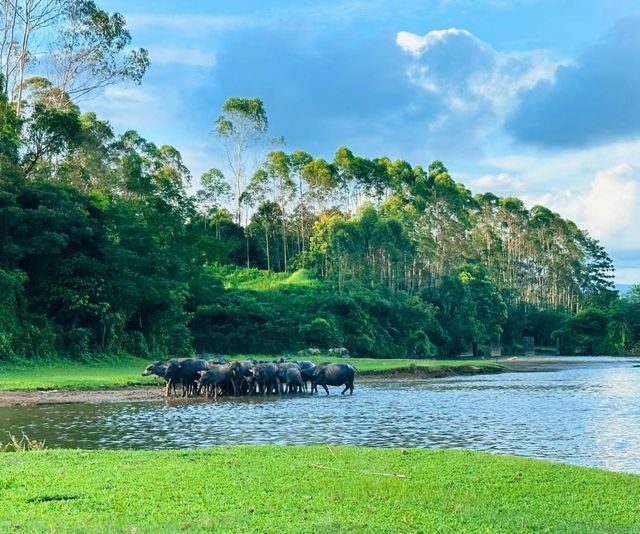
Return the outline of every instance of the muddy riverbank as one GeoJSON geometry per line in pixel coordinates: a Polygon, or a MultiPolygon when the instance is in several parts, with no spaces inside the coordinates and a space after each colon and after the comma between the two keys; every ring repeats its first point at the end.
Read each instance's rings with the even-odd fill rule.
{"type": "MultiPolygon", "coordinates": [[[[133,402],[156,401],[165,399],[164,394],[164,385],[159,381],[157,385],[151,386],[138,386],[102,389],[82,390],[68,390],[64,389],[19,391],[8,391],[0,392],[0,407],[15,406],[26,406],[51,404],[120,402],[133,402]]],[[[356,389],[357,382],[388,377],[393,379],[440,378],[456,376],[469,376],[483,374],[493,374],[508,371],[507,367],[484,367],[469,365],[454,367],[439,367],[429,368],[414,366],[389,370],[371,371],[366,371],[359,374],[356,381],[356,389]]],[[[179,401],[183,399],[172,398],[173,401],[179,401]]],[[[194,401],[207,399],[188,399],[194,401]]]]}

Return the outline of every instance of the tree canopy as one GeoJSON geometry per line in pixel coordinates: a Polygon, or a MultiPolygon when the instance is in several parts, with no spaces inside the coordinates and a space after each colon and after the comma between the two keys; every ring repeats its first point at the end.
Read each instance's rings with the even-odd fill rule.
{"type": "Polygon", "coordinates": [[[81,112],[77,97],[124,78],[139,82],[148,64],[145,51],[129,51],[130,37],[122,15],[105,13],[90,1],[0,2],[5,43],[2,48],[0,106],[0,358],[78,356],[127,352],[142,355],[187,355],[196,352],[290,352],[312,345],[320,347],[344,346],[356,355],[421,357],[487,353],[491,343],[501,343],[506,351],[519,351],[525,336],[533,336],[538,344],[568,353],[628,353],[640,351],[640,294],[637,287],[622,299],[612,288],[613,265],[605,249],[582,229],[543,206],[526,207],[521,199],[486,193],[474,195],[454,178],[442,161],[433,161],[427,168],[384,156],[366,158],[343,146],[328,160],[269,141],[266,107],[259,98],[230,98],[224,103],[214,128],[227,157],[227,167],[205,171],[194,194],[191,173],[174,147],[152,143],[133,130],[118,134],[94,113],[81,112]],[[73,77],[26,76],[36,67],[27,53],[31,37],[21,26],[30,9],[37,17],[56,14],[46,23],[60,28],[47,60],[75,73],[73,77]]]}

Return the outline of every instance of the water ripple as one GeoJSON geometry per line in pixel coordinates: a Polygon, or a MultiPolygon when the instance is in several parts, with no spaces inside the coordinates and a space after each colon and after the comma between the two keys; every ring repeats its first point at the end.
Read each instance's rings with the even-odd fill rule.
{"type": "Polygon", "coordinates": [[[454,447],[520,455],[636,473],[640,472],[640,368],[633,368],[631,360],[617,360],[607,365],[582,365],[550,373],[516,373],[431,380],[376,380],[360,381],[353,396],[326,395],[277,398],[228,399],[215,402],[152,402],[105,404],[80,404],[0,408],[0,431],[23,432],[34,438],[45,439],[49,447],[165,449],[208,447],[229,444],[334,444],[382,447],[454,447]]]}

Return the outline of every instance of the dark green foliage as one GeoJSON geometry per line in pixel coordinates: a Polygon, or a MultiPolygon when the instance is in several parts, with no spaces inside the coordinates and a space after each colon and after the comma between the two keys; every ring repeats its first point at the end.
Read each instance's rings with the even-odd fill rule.
{"type": "Polygon", "coordinates": [[[334,347],[339,347],[343,344],[336,327],[324,318],[319,317],[314,319],[310,322],[301,326],[299,330],[302,340],[306,346],[327,349],[334,347]]]}
{"type": "MultiPolygon", "coordinates": [[[[15,112],[12,105],[8,101],[4,93],[0,89],[0,172],[5,172],[6,165],[11,163],[15,164],[18,160],[18,149],[20,145],[20,121],[15,112]]],[[[4,77],[0,72],[0,87],[4,87],[4,77]]]]}
{"type": "MultiPolygon", "coordinates": [[[[0,96],[0,359],[65,356],[80,358],[125,352],[144,357],[203,353],[283,353],[310,347],[346,347],[353,355],[377,357],[487,355],[491,344],[500,340],[506,351],[519,351],[524,335],[547,347],[557,343],[565,353],[640,352],[639,292],[621,300],[611,288],[612,264],[604,248],[570,222],[540,205],[528,211],[521,200],[488,194],[473,196],[463,185],[455,182],[442,162],[434,161],[427,170],[385,157],[369,160],[340,147],[331,163],[300,151],[272,151],[249,183],[244,165],[233,167],[236,220],[222,204],[232,193],[223,172],[213,168],[204,175],[197,195],[188,194],[191,176],[176,148],[156,145],[130,130],[119,136],[93,113],[81,114],[66,91],[43,78],[31,78],[26,85],[24,112],[19,120],[6,98],[0,96]]],[[[263,139],[269,123],[261,100],[231,98],[215,126],[230,149],[263,139]]],[[[106,58],[121,52],[129,37],[120,16],[107,16],[91,2],[83,3],[104,40],[112,27],[115,41],[97,41],[106,58]]],[[[135,64],[144,72],[144,57],[120,75],[138,80],[135,64]]]]}
{"type": "Polygon", "coordinates": [[[608,352],[606,342],[609,318],[604,310],[593,308],[588,308],[579,312],[568,320],[563,327],[554,333],[555,337],[559,338],[559,349],[562,354],[580,354],[584,355],[601,354],[608,352]]]}
{"type": "Polygon", "coordinates": [[[308,347],[329,348],[343,346],[354,354],[381,357],[387,356],[398,357],[426,351],[430,347],[426,332],[438,329],[434,310],[416,298],[400,293],[392,293],[382,288],[368,289],[357,284],[351,285],[342,293],[337,293],[330,283],[308,286],[304,281],[299,285],[286,284],[268,289],[229,289],[221,294],[218,303],[199,306],[191,323],[196,351],[215,353],[274,353],[299,350],[308,347]],[[415,332],[423,332],[422,344],[417,344],[415,332]]]}

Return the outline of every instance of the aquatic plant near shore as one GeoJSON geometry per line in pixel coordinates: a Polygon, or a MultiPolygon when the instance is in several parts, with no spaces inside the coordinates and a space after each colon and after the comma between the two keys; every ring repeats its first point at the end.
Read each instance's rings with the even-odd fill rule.
{"type": "Polygon", "coordinates": [[[0,452],[22,452],[47,450],[47,447],[44,440],[39,442],[38,440],[29,438],[23,431],[22,435],[19,439],[15,434],[8,433],[9,437],[9,441],[5,443],[0,442],[0,452]]]}

